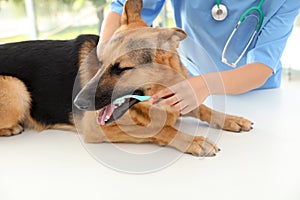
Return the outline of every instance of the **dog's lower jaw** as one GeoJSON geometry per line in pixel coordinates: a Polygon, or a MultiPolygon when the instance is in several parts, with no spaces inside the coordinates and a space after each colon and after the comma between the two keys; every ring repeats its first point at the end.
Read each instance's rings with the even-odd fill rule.
{"type": "Polygon", "coordinates": [[[82,120],[78,120],[77,127],[78,131],[83,134],[84,138],[84,141],[87,143],[100,143],[105,141],[105,137],[104,133],[102,129],[97,123],[95,117],[96,119],[96,112],[85,112],[83,117],[82,120]]]}

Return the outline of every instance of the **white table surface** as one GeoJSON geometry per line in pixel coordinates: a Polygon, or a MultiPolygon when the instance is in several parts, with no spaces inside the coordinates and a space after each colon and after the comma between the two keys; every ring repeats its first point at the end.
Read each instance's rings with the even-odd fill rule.
{"type": "MultiPolygon", "coordinates": [[[[235,200],[300,200],[300,133],[299,129],[300,123],[300,90],[277,89],[271,90],[257,91],[242,95],[226,97],[226,112],[244,116],[255,122],[254,129],[248,133],[232,133],[214,130],[218,145],[222,150],[216,157],[208,158],[199,158],[188,155],[181,156],[176,160],[159,170],[148,173],[134,174],[121,172],[123,166],[111,166],[120,169],[115,170],[107,166],[108,161],[101,162],[91,148],[100,149],[109,157],[111,152],[113,161],[115,152],[111,144],[83,145],[78,135],[70,132],[50,130],[39,133],[27,131],[19,136],[0,138],[0,200],[55,200],[67,199],[78,200],[86,199],[90,200],[103,199],[178,199],[235,200]]],[[[116,146],[123,151],[134,153],[142,152],[146,155],[153,151],[157,152],[162,150],[155,145],[142,145],[125,144],[116,146]]],[[[166,155],[181,155],[175,150],[167,148],[168,154],[162,153],[162,156],[157,156],[158,162],[167,159],[166,155]]],[[[129,167],[142,164],[125,156],[122,161],[130,163],[129,167]]],[[[187,122],[186,130],[198,124],[187,122]]],[[[207,126],[201,125],[201,130],[208,130],[207,126]]]]}

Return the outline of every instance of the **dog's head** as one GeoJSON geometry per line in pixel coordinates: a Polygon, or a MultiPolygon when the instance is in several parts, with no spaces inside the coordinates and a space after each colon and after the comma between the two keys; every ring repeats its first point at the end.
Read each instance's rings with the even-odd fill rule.
{"type": "Polygon", "coordinates": [[[150,96],[162,89],[178,82],[188,75],[180,61],[179,57],[176,50],[180,41],[186,37],[185,32],[177,28],[154,28],[148,27],[140,15],[142,7],[142,0],[127,0],[121,19],[121,26],[113,35],[109,41],[105,45],[99,59],[100,66],[98,71],[94,77],[89,81],[77,96],[75,100],[75,105],[79,108],[85,110],[98,110],[99,115],[98,117],[101,125],[110,123],[121,117],[125,112],[139,101],[132,98],[127,100],[121,105],[113,105],[112,102],[118,98],[129,94],[146,95],[150,96]]]}

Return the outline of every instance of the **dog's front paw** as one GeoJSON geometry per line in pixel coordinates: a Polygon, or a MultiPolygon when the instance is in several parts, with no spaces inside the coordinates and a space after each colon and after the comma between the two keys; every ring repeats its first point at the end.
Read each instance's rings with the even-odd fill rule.
{"type": "Polygon", "coordinates": [[[195,156],[209,157],[217,155],[215,154],[221,150],[214,144],[214,143],[210,141],[206,138],[199,136],[195,136],[189,147],[186,152],[187,153],[189,153],[195,156]]]}
{"type": "Polygon", "coordinates": [[[254,128],[252,128],[253,123],[250,121],[242,117],[239,117],[230,115],[226,115],[225,118],[225,120],[223,126],[221,126],[223,130],[232,131],[234,132],[249,131],[254,128]]]}

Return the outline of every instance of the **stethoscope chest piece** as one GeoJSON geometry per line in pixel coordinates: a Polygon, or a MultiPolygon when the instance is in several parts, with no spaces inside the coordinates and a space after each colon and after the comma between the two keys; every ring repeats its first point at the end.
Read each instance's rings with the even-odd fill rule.
{"type": "Polygon", "coordinates": [[[212,16],[215,20],[220,21],[224,20],[227,16],[228,14],[227,7],[225,5],[221,4],[218,5],[217,3],[214,7],[213,5],[212,12],[212,16]]]}

